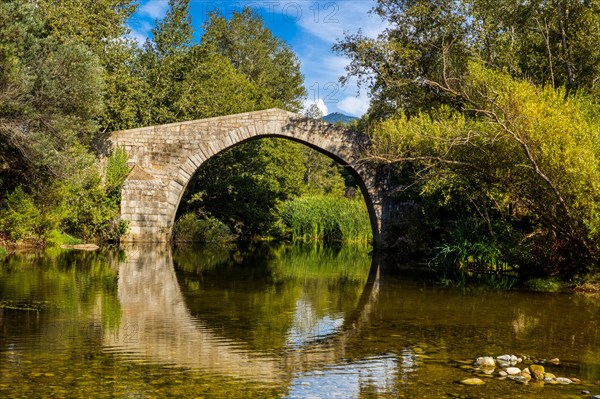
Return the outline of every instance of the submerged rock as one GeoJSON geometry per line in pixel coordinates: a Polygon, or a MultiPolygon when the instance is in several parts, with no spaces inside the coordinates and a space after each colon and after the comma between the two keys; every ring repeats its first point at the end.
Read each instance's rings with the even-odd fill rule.
{"type": "Polygon", "coordinates": [[[572,380],[568,378],[559,377],[555,379],[558,384],[568,385],[566,384],[572,384],[573,382],[572,380]]]}
{"type": "Polygon", "coordinates": [[[533,364],[529,366],[529,369],[531,373],[533,378],[537,380],[544,380],[544,376],[545,370],[543,366],[537,364],[533,364]]]}
{"type": "Polygon", "coordinates": [[[460,384],[471,386],[478,385],[484,385],[485,383],[484,381],[479,378],[468,378],[460,381],[460,384]]]}
{"type": "Polygon", "coordinates": [[[516,367],[509,367],[505,370],[508,375],[516,375],[521,374],[521,369],[520,369],[516,367]]]}

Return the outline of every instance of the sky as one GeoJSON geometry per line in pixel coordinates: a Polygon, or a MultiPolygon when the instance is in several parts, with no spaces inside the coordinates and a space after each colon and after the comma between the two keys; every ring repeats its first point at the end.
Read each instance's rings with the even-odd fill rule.
{"type": "MultiPolygon", "coordinates": [[[[337,39],[343,38],[345,33],[356,33],[360,29],[364,35],[374,37],[386,27],[385,22],[375,15],[369,14],[369,10],[374,6],[376,0],[338,0],[332,1],[310,0],[248,0],[244,1],[224,0],[190,0],[190,11],[197,41],[201,35],[201,27],[206,18],[207,13],[216,9],[228,18],[235,12],[247,6],[259,12],[269,29],[288,44],[301,60],[301,71],[305,78],[305,85],[308,95],[305,106],[316,103],[324,114],[338,112],[353,116],[362,116],[367,110],[370,102],[366,88],[359,91],[357,83],[354,79],[344,86],[340,85],[339,78],[345,74],[345,68],[349,60],[332,52],[331,48],[337,39]]],[[[141,43],[148,37],[156,19],[162,19],[168,10],[168,0],[140,0],[137,12],[129,21],[130,35],[141,43]]]]}

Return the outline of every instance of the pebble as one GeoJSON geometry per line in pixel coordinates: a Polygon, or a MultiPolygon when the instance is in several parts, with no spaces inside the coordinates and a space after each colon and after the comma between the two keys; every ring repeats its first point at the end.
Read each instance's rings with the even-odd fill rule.
{"type": "Polygon", "coordinates": [[[526,378],[520,375],[515,375],[517,376],[511,376],[510,378],[517,382],[524,383],[522,384],[527,384],[529,380],[529,379],[526,378]]]}
{"type": "Polygon", "coordinates": [[[509,374],[506,371],[502,370],[500,371],[499,371],[498,375],[501,377],[505,377],[509,374]]]}
{"type": "Polygon", "coordinates": [[[600,399],[600,395],[595,395],[591,397],[593,398],[591,399],[600,399]]]}
{"type": "Polygon", "coordinates": [[[554,379],[557,377],[554,374],[547,372],[545,373],[544,374],[544,378],[547,378],[554,379]]]}
{"type": "Polygon", "coordinates": [[[482,367],[495,367],[495,362],[494,358],[490,357],[478,357],[476,361],[477,364],[482,367]]]}
{"type": "Polygon", "coordinates": [[[510,362],[511,360],[511,355],[502,355],[497,357],[497,360],[503,362],[510,362]]]}
{"type": "Polygon", "coordinates": [[[587,390],[582,390],[581,393],[583,395],[591,395],[591,391],[587,390]]]}
{"type": "Polygon", "coordinates": [[[460,381],[461,384],[466,385],[472,386],[475,385],[482,385],[486,383],[482,380],[478,378],[469,378],[460,381]]]}
{"type": "Polygon", "coordinates": [[[521,374],[521,369],[520,369],[516,367],[509,367],[505,370],[508,375],[514,375],[521,374]]]}

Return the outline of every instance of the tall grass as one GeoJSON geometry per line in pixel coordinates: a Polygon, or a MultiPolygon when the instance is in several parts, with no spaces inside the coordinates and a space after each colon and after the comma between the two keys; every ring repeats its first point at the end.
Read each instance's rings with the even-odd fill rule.
{"type": "Polygon", "coordinates": [[[316,240],[350,242],[362,242],[366,243],[372,241],[372,233],[370,221],[366,205],[362,199],[352,199],[336,196],[310,195],[297,198],[284,203],[282,209],[282,217],[286,225],[291,229],[294,240],[307,241],[316,240]]]}

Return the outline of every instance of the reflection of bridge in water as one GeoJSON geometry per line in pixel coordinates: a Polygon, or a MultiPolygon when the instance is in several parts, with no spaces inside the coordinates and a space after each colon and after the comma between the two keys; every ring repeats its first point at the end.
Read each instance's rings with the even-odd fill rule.
{"type": "Polygon", "coordinates": [[[120,325],[104,337],[104,344],[107,350],[126,354],[134,359],[146,362],[205,371],[218,375],[258,382],[283,384],[301,373],[336,365],[345,357],[349,339],[358,333],[368,320],[379,293],[379,266],[374,263],[367,283],[362,293],[357,309],[351,314],[344,316],[343,324],[330,336],[296,348],[279,352],[263,352],[250,349],[246,343],[226,338],[214,332],[206,323],[191,315],[178,284],[170,249],[163,247],[129,247],[126,260],[119,264],[118,294],[122,312],[120,325]]]}

